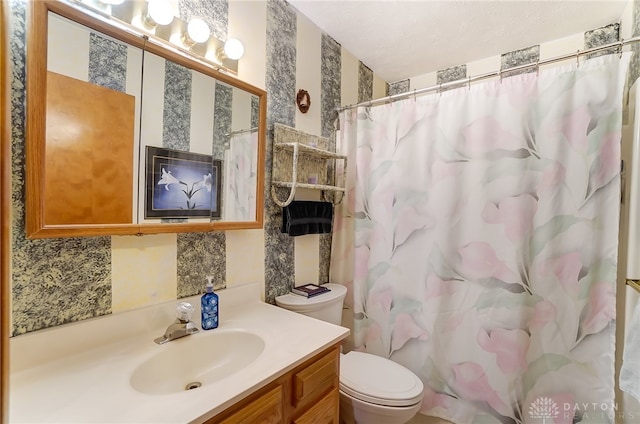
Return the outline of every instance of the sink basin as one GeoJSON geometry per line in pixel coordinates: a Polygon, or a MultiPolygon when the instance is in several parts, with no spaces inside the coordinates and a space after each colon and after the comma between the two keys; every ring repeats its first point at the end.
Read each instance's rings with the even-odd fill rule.
{"type": "Polygon", "coordinates": [[[158,353],[138,366],[131,375],[130,383],[133,388],[142,393],[160,395],[170,394],[196,388],[227,377],[241,370],[255,360],[263,352],[265,345],[263,339],[253,333],[237,330],[213,330],[181,338],[157,347],[158,353]]]}

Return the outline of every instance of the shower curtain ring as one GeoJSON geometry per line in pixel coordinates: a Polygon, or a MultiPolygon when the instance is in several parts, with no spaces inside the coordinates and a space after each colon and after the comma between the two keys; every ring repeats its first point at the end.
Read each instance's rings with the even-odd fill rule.
{"type": "Polygon", "coordinates": [[[440,83],[439,86],[439,90],[438,90],[441,97],[442,91],[442,83],[440,83]]]}
{"type": "Polygon", "coordinates": [[[540,66],[540,64],[539,59],[536,63],[536,72],[537,76],[539,76],[540,66]]]}
{"type": "Polygon", "coordinates": [[[417,101],[417,96],[416,89],[414,89],[413,92],[414,102],[417,101]]]}
{"type": "Polygon", "coordinates": [[[621,59],[622,58],[624,42],[624,38],[621,37],[619,41],[619,59],[621,59]]]}
{"type": "Polygon", "coordinates": [[[502,82],[502,69],[498,70],[498,74],[500,85],[502,82]]]}
{"type": "Polygon", "coordinates": [[[578,69],[580,65],[579,56],[580,58],[580,50],[577,50],[576,55],[576,65],[578,69]]]}
{"type": "Polygon", "coordinates": [[[471,78],[472,77],[468,76],[468,83],[467,81],[468,90],[470,90],[471,78]]]}

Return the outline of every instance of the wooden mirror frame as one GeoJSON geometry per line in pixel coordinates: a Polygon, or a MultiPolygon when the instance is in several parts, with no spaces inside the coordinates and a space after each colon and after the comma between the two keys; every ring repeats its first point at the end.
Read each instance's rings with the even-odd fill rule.
{"type": "Polygon", "coordinates": [[[43,0],[29,3],[30,17],[27,45],[27,77],[26,168],[26,228],[27,238],[40,238],[115,235],[136,235],[166,233],[197,232],[205,232],[217,230],[250,229],[263,228],[264,171],[266,136],[266,92],[242,81],[218,71],[212,66],[196,57],[169,46],[163,41],[151,37],[147,40],[103,21],[92,17],[80,10],[67,4],[54,0],[43,0]],[[45,134],[46,130],[46,102],[40,100],[46,98],[48,12],[52,12],[145,51],[152,53],[256,96],[259,100],[258,148],[256,194],[256,216],[254,221],[219,221],[176,223],[88,224],[60,225],[45,225],[44,218],[45,134]]]}

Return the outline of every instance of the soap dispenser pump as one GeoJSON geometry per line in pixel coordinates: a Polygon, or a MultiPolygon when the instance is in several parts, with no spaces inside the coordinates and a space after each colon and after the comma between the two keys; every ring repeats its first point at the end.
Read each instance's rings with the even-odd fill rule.
{"type": "Polygon", "coordinates": [[[212,281],[213,277],[209,276],[207,278],[208,282],[206,286],[206,293],[201,298],[201,325],[203,330],[208,330],[217,328],[219,323],[219,318],[218,311],[219,313],[218,295],[213,290],[213,285],[212,281]]]}

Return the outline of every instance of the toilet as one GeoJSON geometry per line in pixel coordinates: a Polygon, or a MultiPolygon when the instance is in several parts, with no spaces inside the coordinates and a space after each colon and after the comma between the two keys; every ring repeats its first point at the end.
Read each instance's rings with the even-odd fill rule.
{"type": "MultiPolygon", "coordinates": [[[[423,382],[412,372],[403,366],[388,359],[367,353],[354,351],[340,355],[340,422],[347,424],[405,424],[419,411],[423,397],[423,382]]],[[[292,293],[276,297],[276,304],[283,308],[338,325],[341,324],[343,303],[347,291],[345,286],[336,284],[325,284],[331,291],[314,297],[308,298],[292,293]]]]}

